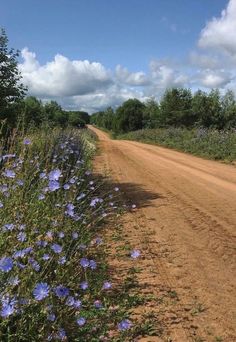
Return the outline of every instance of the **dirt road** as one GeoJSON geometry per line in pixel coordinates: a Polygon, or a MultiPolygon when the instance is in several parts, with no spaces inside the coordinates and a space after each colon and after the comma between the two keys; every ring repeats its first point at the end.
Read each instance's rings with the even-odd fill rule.
{"type": "Polygon", "coordinates": [[[197,328],[197,336],[201,336],[198,341],[223,341],[231,342],[236,341],[236,273],[236,167],[198,158],[190,155],[159,147],[130,141],[119,141],[111,140],[107,134],[95,128],[91,127],[99,137],[100,154],[95,162],[100,169],[104,168],[110,172],[114,180],[118,182],[128,198],[137,205],[137,212],[134,219],[135,223],[127,222],[127,234],[133,234],[132,241],[143,238],[152,234],[145,251],[148,259],[150,251],[154,272],[150,277],[159,284],[163,282],[175,289],[179,297],[179,306],[184,307],[183,311],[188,311],[187,307],[192,306],[191,312],[195,322],[182,322],[182,327],[178,330],[177,325],[173,325],[173,341],[181,342],[194,340],[192,335],[186,329],[197,328]]]}

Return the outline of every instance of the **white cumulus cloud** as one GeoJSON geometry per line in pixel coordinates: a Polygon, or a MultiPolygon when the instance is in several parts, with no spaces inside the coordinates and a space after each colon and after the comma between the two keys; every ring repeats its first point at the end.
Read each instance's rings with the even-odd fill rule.
{"type": "Polygon", "coordinates": [[[127,68],[122,67],[121,65],[117,65],[116,67],[115,74],[118,81],[125,84],[132,86],[144,86],[148,84],[149,82],[149,80],[146,74],[143,72],[142,71],[133,73],[129,72],[127,68]]]}
{"type": "Polygon", "coordinates": [[[33,95],[43,97],[56,96],[66,96],[81,95],[94,92],[98,89],[109,87],[108,86],[113,82],[109,71],[105,69],[101,63],[78,60],[70,60],[62,55],[58,54],[54,57],[54,60],[41,66],[36,58],[36,54],[31,52],[26,47],[22,52],[23,63],[19,65],[19,68],[23,77],[23,81],[29,87],[29,92],[33,95]]]}
{"type": "Polygon", "coordinates": [[[220,18],[214,18],[208,22],[202,31],[200,35],[199,41],[198,43],[200,48],[212,48],[220,50],[225,52],[232,57],[236,57],[236,0],[230,0],[226,8],[222,12],[220,18]]]}
{"type": "Polygon", "coordinates": [[[223,70],[217,70],[213,71],[209,69],[207,70],[201,71],[196,77],[196,79],[197,83],[207,88],[222,88],[224,87],[231,82],[232,78],[232,76],[230,73],[223,70]]]}

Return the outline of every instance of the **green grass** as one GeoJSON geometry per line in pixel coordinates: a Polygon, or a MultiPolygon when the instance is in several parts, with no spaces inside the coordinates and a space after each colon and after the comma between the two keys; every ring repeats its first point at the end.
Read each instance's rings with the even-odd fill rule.
{"type": "Polygon", "coordinates": [[[169,128],[167,129],[145,129],[116,136],[117,139],[133,140],[151,144],[154,144],[166,147],[193,154],[194,155],[209,159],[226,161],[227,162],[232,162],[236,160],[236,133],[234,130],[228,131],[222,131],[202,129],[194,129],[190,130],[182,128],[169,128]]]}

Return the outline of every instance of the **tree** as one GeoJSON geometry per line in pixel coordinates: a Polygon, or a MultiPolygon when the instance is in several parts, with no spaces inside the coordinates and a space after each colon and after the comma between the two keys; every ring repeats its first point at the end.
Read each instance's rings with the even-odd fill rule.
{"type": "Polygon", "coordinates": [[[12,126],[14,126],[16,118],[14,114],[15,112],[16,103],[19,103],[21,99],[25,96],[26,89],[20,81],[22,78],[17,66],[17,58],[19,55],[18,51],[15,52],[14,49],[8,49],[8,39],[5,30],[1,28],[0,33],[0,119],[7,119],[8,123],[12,126]]]}
{"type": "Polygon", "coordinates": [[[137,99],[130,99],[126,101],[117,109],[116,114],[116,131],[121,132],[127,132],[137,130],[142,128],[143,126],[143,117],[144,113],[145,105],[137,99]]]}
{"type": "Polygon", "coordinates": [[[81,117],[78,112],[69,112],[67,113],[68,117],[68,123],[73,126],[81,128],[84,128],[85,126],[85,122],[81,117]]]}
{"type": "Polygon", "coordinates": [[[167,89],[162,98],[160,104],[160,125],[164,127],[169,126],[174,126],[176,127],[185,126],[189,127],[194,125],[195,119],[194,113],[192,111],[192,95],[190,89],[176,88],[167,89]]]}
{"type": "Polygon", "coordinates": [[[210,113],[209,112],[210,118],[210,123],[211,123],[210,127],[218,129],[222,129],[224,127],[223,120],[222,110],[221,103],[220,93],[219,89],[214,89],[209,93],[208,97],[210,113]]]}
{"type": "Polygon", "coordinates": [[[49,101],[51,102],[47,102],[44,106],[44,115],[46,120],[50,121],[54,121],[56,113],[58,112],[62,112],[62,109],[60,105],[55,101],[49,101]]]}
{"type": "Polygon", "coordinates": [[[159,126],[160,116],[160,110],[159,105],[155,100],[154,98],[151,98],[146,101],[145,106],[143,118],[143,124],[145,128],[154,128],[159,126]]]}
{"type": "Polygon", "coordinates": [[[30,124],[39,127],[42,122],[43,122],[44,118],[44,109],[42,103],[36,97],[30,96],[23,100],[22,118],[23,123],[26,129],[30,124]]]}
{"type": "Polygon", "coordinates": [[[232,128],[236,128],[236,102],[234,94],[232,90],[228,90],[225,94],[222,99],[222,108],[223,122],[224,128],[228,128],[226,129],[232,128]]]}
{"type": "Polygon", "coordinates": [[[196,124],[199,126],[210,127],[211,123],[211,119],[210,114],[211,116],[210,104],[207,93],[204,92],[200,90],[199,90],[194,94],[192,102],[192,109],[197,119],[197,120],[196,124]]]}

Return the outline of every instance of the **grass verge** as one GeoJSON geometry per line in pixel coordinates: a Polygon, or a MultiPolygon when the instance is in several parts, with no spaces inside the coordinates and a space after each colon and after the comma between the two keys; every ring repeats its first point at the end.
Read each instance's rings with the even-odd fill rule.
{"type": "Polygon", "coordinates": [[[167,129],[145,129],[115,136],[118,139],[133,140],[151,144],[155,144],[185,152],[208,159],[219,160],[230,162],[236,161],[236,134],[235,130],[227,131],[210,130],[198,128],[190,130],[182,128],[169,128],[167,129]]]}
{"type": "Polygon", "coordinates": [[[54,129],[34,132],[26,137],[18,135],[12,135],[6,144],[1,143],[0,173],[0,217],[1,221],[0,240],[0,341],[20,341],[124,341],[132,340],[128,331],[134,325],[130,322],[126,304],[122,305],[123,297],[118,294],[114,296],[113,285],[109,278],[105,249],[102,238],[105,221],[111,216],[117,215],[120,207],[115,205],[115,199],[118,189],[107,190],[91,171],[91,158],[94,153],[94,135],[88,131],[54,129]]]}

